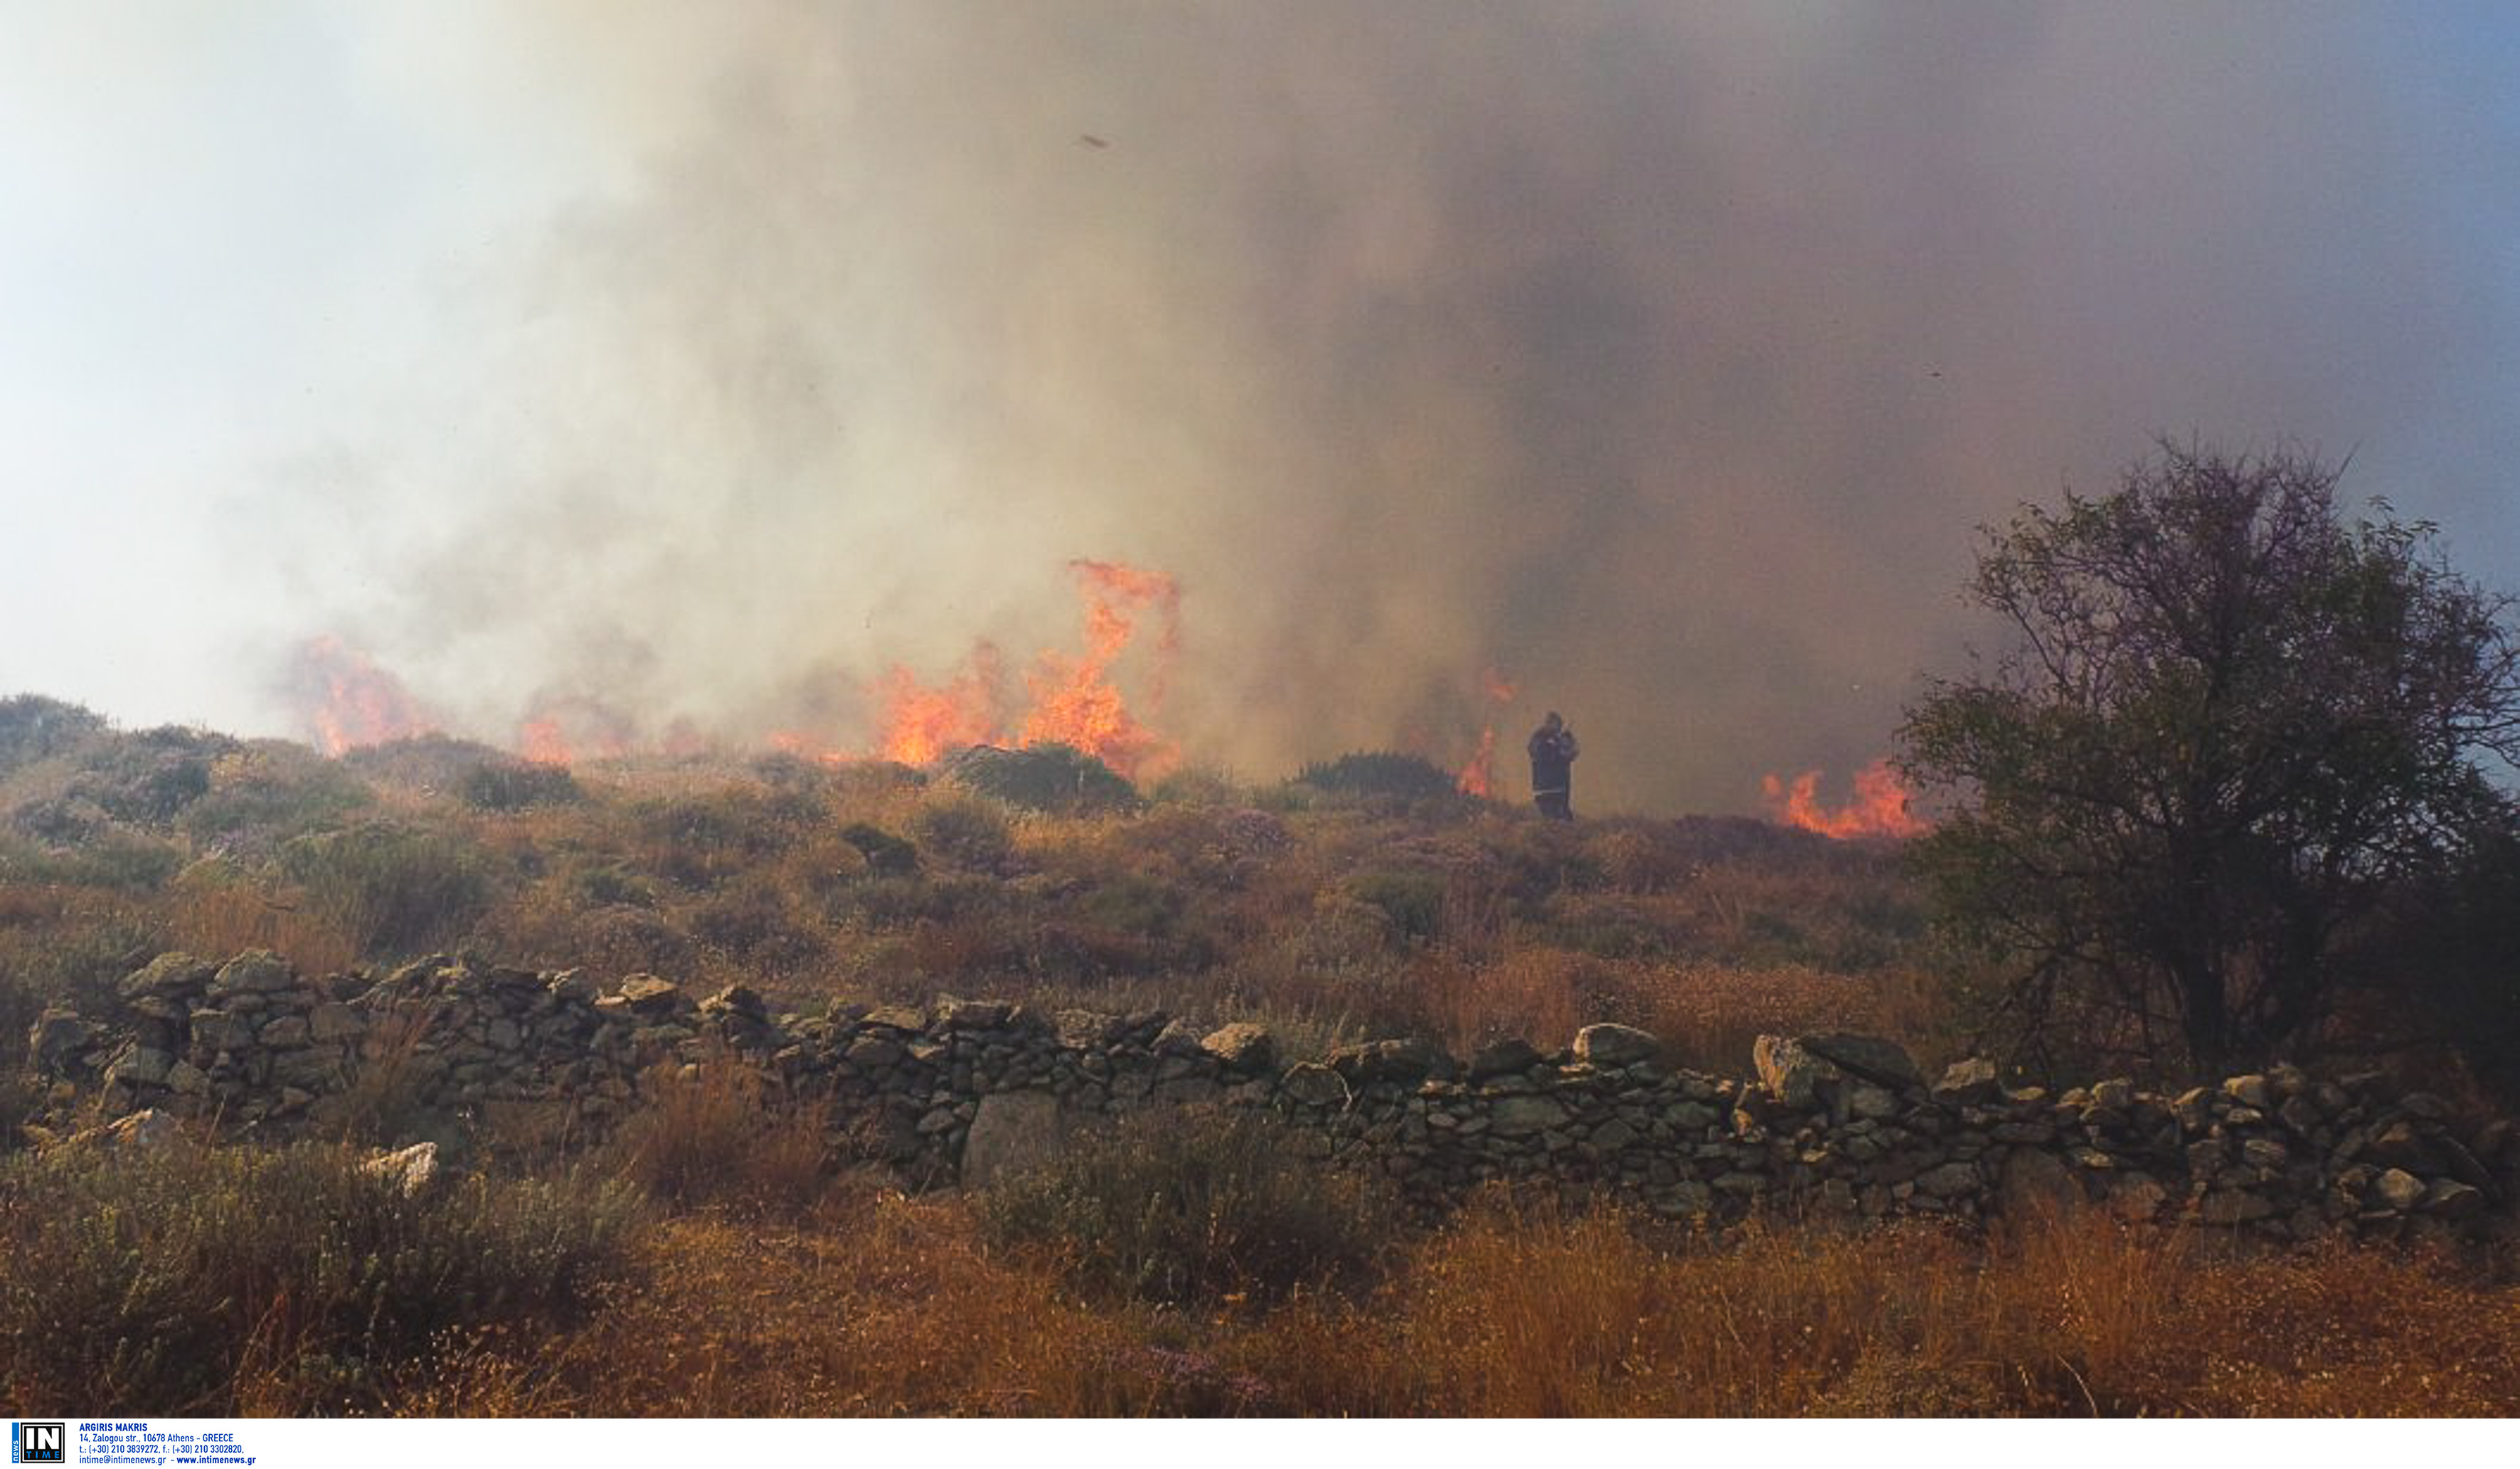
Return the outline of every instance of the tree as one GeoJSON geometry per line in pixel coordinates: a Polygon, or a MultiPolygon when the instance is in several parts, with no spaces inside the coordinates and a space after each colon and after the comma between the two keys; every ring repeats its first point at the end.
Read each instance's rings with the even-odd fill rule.
{"type": "Polygon", "coordinates": [[[2508,627],[2509,599],[2483,592],[2449,569],[2428,524],[2339,519],[2336,469],[2287,454],[2238,458],[2165,442],[2103,498],[2067,494],[2060,513],[2029,506],[1983,548],[1967,597],[2008,622],[2010,646],[1992,658],[1972,655],[1972,677],[1931,682],[1901,728],[1904,770],[1922,787],[1949,792],[1958,809],[1916,849],[1958,933],[2004,960],[2003,1014],[2033,1035],[2067,1025],[2085,1041],[2207,1075],[2313,1046],[2341,997],[2388,969],[2374,942],[2387,902],[2458,867],[2477,834],[2509,830],[2509,806],[2488,770],[2520,751],[2520,652],[2508,627]]]}

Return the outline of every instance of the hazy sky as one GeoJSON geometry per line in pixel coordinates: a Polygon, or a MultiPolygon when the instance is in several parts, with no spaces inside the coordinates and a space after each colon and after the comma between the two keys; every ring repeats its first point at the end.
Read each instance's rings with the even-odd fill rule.
{"type": "Polygon", "coordinates": [[[2068,484],[2100,489],[2157,435],[2355,455],[2347,489],[2438,521],[2471,575],[2520,588],[2520,29],[2496,6],[1410,3],[338,3],[0,1],[0,685],[80,701],[122,720],[298,734],[284,693],[292,650],[322,633],[365,649],[459,729],[505,741],[537,699],[600,698],[652,732],[679,718],[738,740],[797,723],[843,747],[867,738],[864,686],[894,662],[941,680],[981,637],[1012,653],[1078,644],[1070,559],[1127,560],[1180,578],[1182,646],[1160,720],[1192,757],[1266,779],[1345,750],[1413,745],[1449,761],[1476,740],[1488,666],[1517,683],[1505,745],[1554,707],[1584,735],[1579,809],[1750,810],[1764,771],[1848,770],[1882,750],[1920,670],[1951,667],[1971,627],[1956,599],[1979,525],[2068,484]]]}

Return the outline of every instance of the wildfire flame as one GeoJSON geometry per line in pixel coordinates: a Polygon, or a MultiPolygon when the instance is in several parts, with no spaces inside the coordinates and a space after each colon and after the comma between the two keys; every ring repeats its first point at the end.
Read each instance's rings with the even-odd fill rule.
{"type": "Polygon", "coordinates": [[[618,757],[630,754],[638,734],[634,720],[595,699],[577,695],[547,695],[537,699],[526,718],[519,723],[517,741],[518,751],[528,760],[568,766],[585,759],[618,757]]]}
{"type": "Polygon", "coordinates": [[[1004,696],[1003,660],[995,645],[979,643],[958,673],[939,687],[925,687],[906,668],[895,665],[878,681],[877,696],[883,712],[878,753],[885,758],[916,765],[926,764],[955,750],[977,744],[996,744],[1002,739],[1004,696]]]}
{"type": "Polygon", "coordinates": [[[1167,574],[1114,562],[1072,561],[1083,604],[1085,651],[1072,657],[1045,650],[1024,678],[1028,707],[1017,721],[1009,719],[1003,658],[993,646],[982,643],[955,675],[940,685],[925,685],[904,667],[891,667],[876,685],[882,722],[878,748],[884,757],[920,765],[970,745],[1003,743],[1011,726],[1015,745],[1065,744],[1099,758],[1132,781],[1156,772],[1179,757],[1175,747],[1133,713],[1111,674],[1121,656],[1136,640],[1141,622],[1151,612],[1159,621],[1148,698],[1150,711],[1160,706],[1180,640],[1179,585],[1167,574]]]}
{"type": "Polygon", "coordinates": [[[1912,795],[1883,757],[1863,767],[1854,775],[1854,799],[1849,804],[1832,811],[1822,805],[1817,794],[1821,771],[1806,771],[1787,783],[1773,774],[1763,777],[1763,791],[1773,815],[1782,823],[1837,839],[1875,837],[1904,838],[1923,834],[1931,825],[1910,811],[1912,795]]]}
{"type": "Polygon", "coordinates": [[[290,681],[308,734],[325,753],[336,757],[355,749],[436,732],[437,724],[396,677],[337,637],[327,634],[309,640],[296,651],[290,681]]]}
{"type": "MultiPolygon", "coordinates": [[[[1491,721],[1482,729],[1475,752],[1457,774],[1457,788],[1463,794],[1482,799],[1492,798],[1494,791],[1494,757],[1498,734],[1491,721]]],[[[1482,690],[1489,703],[1500,707],[1510,704],[1517,695],[1517,687],[1492,666],[1481,673],[1482,690]]]]}

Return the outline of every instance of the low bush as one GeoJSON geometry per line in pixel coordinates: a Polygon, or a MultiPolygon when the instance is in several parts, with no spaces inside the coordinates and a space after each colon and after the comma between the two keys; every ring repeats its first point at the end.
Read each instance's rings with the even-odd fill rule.
{"type": "Polygon", "coordinates": [[[969,871],[996,874],[1006,869],[1013,850],[1012,826],[1004,806],[988,798],[948,792],[930,795],[911,819],[909,836],[920,849],[943,858],[946,862],[969,871]]]}
{"type": "Polygon", "coordinates": [[[1458,795],[1455,775],[1419,757],[1387,751],[1346,754],[1330,761],[1306,764],[1292,783],[1334,796],[1390,798],[1406,802],[1458,795]]]}
{"type": "Polygon", "coordinates": [[[687,1207],[713,1207],[743,1215],[799,1215],[822,1197],[831,1156],[820,1118],[812,1108],[778,1096],[758,1070],[727,1057],[686,1067],[662,1069],[650,1078],[646,1103],[606,1145],[618,1171],[661,1200],[687,1207]]]}
{"type": "Polygon", "coordinates": [[[458,792],[462,800],[477,809],[496,812],[513,812],[536,806],[576,803],[584,799],[584,792],[566,766],[545,761],[485,761],[472,767],[465,776],[458,792]]]}
{"type": "Polygon", "coordinates": [[[341,831],[300,838],[281,849],[282,871],[303,888],[312,909],[338,926],[365,956],[408,955],[453,944],[487,910],[495,895],[488,862],[479,850],[450,835],[375,821],[341,831]]]}
{"type": "Polygon", "coordinates": [[[1389,1236],[1393,1217],[1388,1201],[1366,1184],[1297,1155],[1294,1140],[1266,1119],[1215,1110],[1186,1110],[1130,1117],[1109,1131],[1082,1140],[1042,1169],[994,1186],[980,1206],[984,1227],[1000,1243],[1047,1249],[1073,1282],[1095,1294],[1175,1305],[1279,1298],[1304,1285],[1356,1286],[1369,1278],[1389,1236]]]}
{"type": "Polygon", "coordinates": [[[977,745],[945,759],[941,773],[950,782],[1028,810],[1066,814],[1133,810],[1143,803],[1134,786],[1100,759],[1064,744],[1047,743],[1012,750],[977,745]]]}

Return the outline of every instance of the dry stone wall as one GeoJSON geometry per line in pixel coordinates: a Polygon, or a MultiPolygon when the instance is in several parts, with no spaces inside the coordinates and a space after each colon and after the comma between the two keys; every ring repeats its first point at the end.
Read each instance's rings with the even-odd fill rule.
{"type": "Polygon", "coordinates": [[[272,954],[250,952],[219,966],[168,953],[128,977],[111,1015],[47,1011],[30,1035],[33,1057],[64,1098],[100,1094],[114,1113],[159,1108],[271,1133],[319,1128],[361,1089],[397,1088],[423,1114],[455,1121],[511,1105],[560,1113],[584,1135],[599,1134],[636,1107],[657,1070],[717,1062],[756,1068],[786,1094],[825,1110],[836,1142],[923,1183],[982,1181],[1036,1159],[1092,1121],[1148,1106],[1209,1103],[1276,1112],[1313,1157],[1380,1173],[1419,1203],[1438,1208],[1497,1178],[1616,1194],[1667,1217],[1729,1219],[1762,1207],[1854,1219],[1916,1214],[1973,1220],[2047,1205],[2097,1206],[2131,1220],[2193,1222],[2299,1241],[2345,1233],[2388,1238],[2520,1233],[2520,1137],[2506,1121],[2463,1128],[2439,1097],[2394,1089],[2380,1074],[2318,1078],[2287,1066],[2167,1096],[2117,1079],[2062,1092],[2003,1085],[1992,1063],[1968,1060],[1930,1079],[1894,1044],[1861,1035],[1762,1036],[1743,1079],[1665,1068],[1657,1038],[1621,1025],[1592,1025],[1559,1053],[1509,1040],[1461,1062],[1426,1040],[1382,1040],[1289,1064],[1254,1024],[1204,1031],[1157,1012],[1116,1015],[948,998],[928,1007],[835,1006],[823,1016],[775,1016],[742,986],[699,999],[655,976],[632,976],[608,992],[577,972],[540,973],[440,957],[384,976],[304,979],[272,954]]]}

